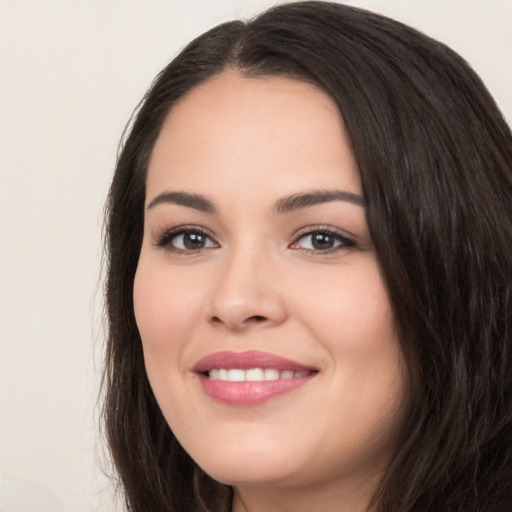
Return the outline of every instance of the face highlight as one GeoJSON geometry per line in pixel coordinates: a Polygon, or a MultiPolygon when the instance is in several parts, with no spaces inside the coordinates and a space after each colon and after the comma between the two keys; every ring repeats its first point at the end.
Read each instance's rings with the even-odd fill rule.
{"type": "Polygon", "coordinates": [[[235,487],[235,500],[255,495],[260,490],[307,488],[311,492],[320,489],[332,491],[350,485],[364,489],[380,475],[394,449],[404,394],[404,365],[387,292],[381,276],[368,229],[358,170],[337,107],[327,95],[310,85],[282,77],[246,78],[231,70],[194,89],[170,111],[156,143],[148,170],[143,243],[134,286],[135,315],[142,340],[147,373],[155,396],[170,427],[187,452],[211,477],[235,487]]]}

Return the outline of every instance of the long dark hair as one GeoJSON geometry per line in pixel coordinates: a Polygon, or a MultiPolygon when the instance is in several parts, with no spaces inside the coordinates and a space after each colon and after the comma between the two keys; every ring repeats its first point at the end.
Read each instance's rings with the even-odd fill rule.
{"type": "Polygon", "coordinates": [[[443,511],[457,512],[512,511],[512,133],[485,87],[462,58],[443,45],[398,22],[362,10],[328,2],[300,2],[278,6],[247,22],[232,22],[218,26],[193,41],[159,74],[137,111],[119,157],[106,209],[108,271],[106,293],[109,331],[104,379],[105,393],[104,420],[111,453],[131,512],[229,511],[231,504],[231,489],[210,479],[183,450],[166,423],[147,382],[139,333],[134,318],[132,288],[142,240],[146,173],[151,152],[167,112],[191,89],[231,67],[248,76],[281,75],[316,84],[336,101],[344,120],[361,175],[367,206],[367,219],[394,312],[408,366],[410,396],[398,448],[371,503],[381,512],[443,511]]]}

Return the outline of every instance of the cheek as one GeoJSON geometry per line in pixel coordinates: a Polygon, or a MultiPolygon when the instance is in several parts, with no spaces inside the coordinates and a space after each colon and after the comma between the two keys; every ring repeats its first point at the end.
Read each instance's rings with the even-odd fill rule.
{"type": "Polygon", "coordinates": [[[190,372],[186,362],[191,360],[187,355],[202,311],[203,297],[204,292],[197,282],[192,282],[189,276],[167,270],[163,271],[153,262],[141,258],[134,280],[134,308],[136,320],[142,342],[146,371],[151,388],[167,422],[180,439],[187,439],[191,435],[192,445],[206,451],[212,447],[203,446],[202,435],[194,435],[193,420],[196,416],[197,405],[190,401],[186,388],[190,377],[190,372]]]}
{"type": "Polygon", "coordinates": [[[302,311],[301,316],[309,329],[315,332],[317,339],[324,340],[331,352],[337,348],[367,357],[381,351],[388,352],[391,345],[397,345],[394,320],[387,292],[374,259],[369,255],[358,264],[346,269],[334,268],[320,275],[312,282],[298,284],[301,290],[295,292],[297,309],[302,311]],[[303,293],[306,288],[308,293],[303,293]]]}
{"type": "Polygon", "coordinates": [[[156,265],[141,259],[135,276],[134,287],[134,308],[136,321],[142,341],[146,366],[151,380],[159,366],[163,366],[171,361],[180,361],[175,356],[183,350],[191,336],[198,319],[200,299],[195,291],[196,287],[191,283],[185,288],[179,288],[179,277],[175,276],[168,272],[156,271],[156,265]],[[177,290],[187,290],[187,293],[178,293],[177,290]]]}
{"type": "Polygon", "coordinates": [[[345,415],[347,410],[351,411],[352,422],[350,429],[354,436],[360,435],[371,425],[396,416],[403,406],[405,384],[407,380],[407,373],[387,292],[377,266],[373,260],[369,259],[358,265],[351,266],[350,271],[326,273],[308,287],[308,301],[303,295],[297,308],[302,310],[303,325],[322,346],[330,361],[327,371],[331,373],[333,395],[327,398],[334,404],[338,404],[340,417],[345,415]]]}

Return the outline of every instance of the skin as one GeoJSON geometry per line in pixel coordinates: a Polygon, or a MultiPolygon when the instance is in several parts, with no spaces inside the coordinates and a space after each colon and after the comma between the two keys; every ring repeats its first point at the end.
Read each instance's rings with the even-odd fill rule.
{"type": "Polygon", "coordinates": [[[234,486],[233,511],[364,511],[393,451],[397,437],[405,385],[405,367],[387,294],[372,245],[363,205],[337,198],[287,211],[277,211],[276,203],[284,198],[314,191],[343,191],[362,197],[358,170],[337,107],[327,95],[311,85],[279,77],[247,78],[232,69],[191,91],[168,115],[155,146],[148,170],[144,238],[134,285],[135,316],[142,338],[146,368],[155,396],[173,432],[195,461],[215,479],[234,486]],[[205,393],[192,367],[205,355],[224,350],[236,352],[259,350],[276,354],[317,369],[317,373],[300,388],[256,406],[235,406],[218,402],[205,393]],[[200,194],[210,201],[216,212],[155,198],[169,192],[200,194]],[[180,226],[206,231],[202,248],[184,249],[190,235],[162,235],[180,226]],[[317,232],[334,231],[331,248],[313,246],[311,232],[317,232]]]}

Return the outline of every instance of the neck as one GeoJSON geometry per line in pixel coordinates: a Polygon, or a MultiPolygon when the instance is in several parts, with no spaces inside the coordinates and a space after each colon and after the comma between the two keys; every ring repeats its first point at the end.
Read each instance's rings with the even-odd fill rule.
{"type": "Polygon", "coordinates": [[[331,512],[371,512],[375,510],[369,506],[378,481],[377,477],[370,480],[366,478],[363,480],[340,483],[339,481],[333,482],[322,482],[321,485],[295,487],[291,488],[266,485],[243,485],[234,487],[232,512],[310,512],[314,511],[331,512]]]}

